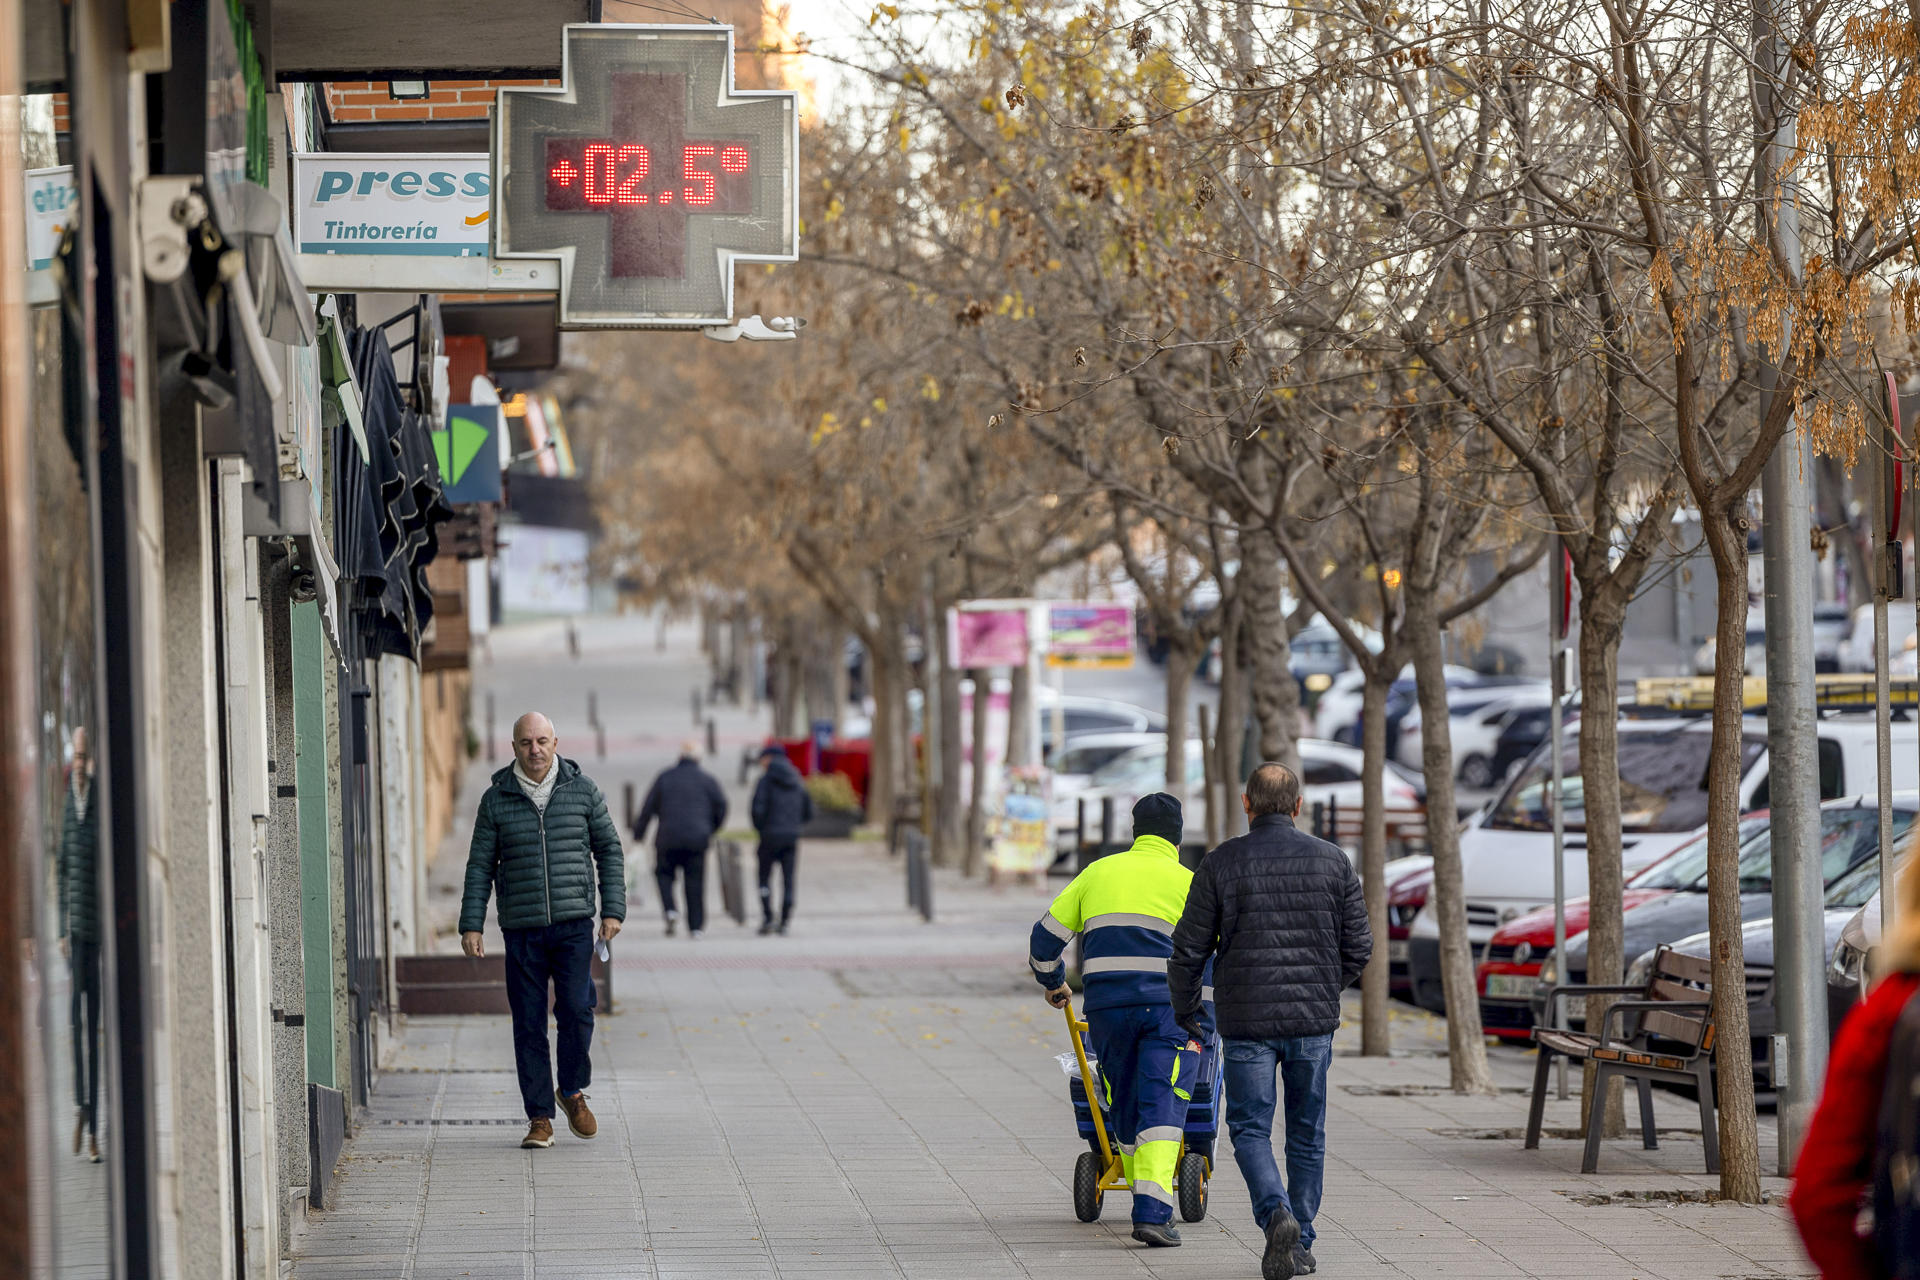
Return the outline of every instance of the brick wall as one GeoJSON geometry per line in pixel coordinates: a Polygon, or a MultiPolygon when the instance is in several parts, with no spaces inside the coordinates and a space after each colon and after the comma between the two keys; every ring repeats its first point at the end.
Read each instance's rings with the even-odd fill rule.
{"type": "Polygon", "coordinates": [[[429,81],[430,95],[424,99],[397,101],[391,97],[387,82],[337,82],[326,85],[327,110],[332,121],[344,124],[432,121],[485,120],[500,86],[557,86],[560,81],[535,79],[490,81],[476,80],[429,81]]]}

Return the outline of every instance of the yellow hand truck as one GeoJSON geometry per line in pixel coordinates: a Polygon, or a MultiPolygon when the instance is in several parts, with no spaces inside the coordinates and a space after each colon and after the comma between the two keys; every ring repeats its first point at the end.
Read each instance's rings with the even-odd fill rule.
{"type": "MultiPolygon", "coordinates": [[[[1073,1186],[1075,1214],[1081,1222],[1098,1221],[1107,1191],[1133,1191],[1109,1132],[1084,1039],[1089,1024],[1076,1016],[1070,998],[1063,1007],[1079,1073],[1068,1082],[1079,1135],[1090,1147],[1077,1158],[1073,1186]]],[[[1203,1048],[1176,1168],[1173,1190],[1182,1220],[1191,1223],[1205,1219],[1222,1090],[1218,1037],[1203,1048]]]]}

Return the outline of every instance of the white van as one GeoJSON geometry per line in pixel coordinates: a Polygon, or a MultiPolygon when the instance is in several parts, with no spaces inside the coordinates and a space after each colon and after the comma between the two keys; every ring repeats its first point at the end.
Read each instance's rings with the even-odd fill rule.
{"type": "MultiPolygon", "coordinates": [[[[1491,805],[1477,813],[1460,835],[1469,938],[1477,952],[1503,922],[1552,903],[1554,875],[1549,797],[1551,762],[1544,748],[1526,762],[1491,805]]],[[[1706,766],[1713,725],[1709,717],[1622,720],[1619,729],[1623,869],[1627,875],[1664,857],[1707,821],[1706,766]]],[[[1823,716],[1817,723],[1821,800],[1878,791],[1874,718],[1870,713],[1823,716]]],[[[1576,725],[1564,737],[1565,896],[1570,899],[1587,894],[1586,840],[1576,725]]],[[[1431,897],[1410,928],[1408,959],[1415,1001],[1435,1010],[1441,1006],[1437,922],[1431,897]]],[[[1741,812],[1768,807],[1769,760],[1764,717],[1743,718],[1741,812]]],[[[1920,782],[1920,734],[1910,718],[1893,723],[1893,787],[1907,790],[1920,782]]]]}

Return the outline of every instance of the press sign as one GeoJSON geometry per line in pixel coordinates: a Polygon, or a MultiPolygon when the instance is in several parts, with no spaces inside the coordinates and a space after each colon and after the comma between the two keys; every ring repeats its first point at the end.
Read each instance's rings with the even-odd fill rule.
{"type": "Polygon", "coordinates": [[[309,153],[295,156],[295,239],[302,254],[485,257],[489,248],[492,182],[490,157],[482,154],[365,154],[309,153]]]}

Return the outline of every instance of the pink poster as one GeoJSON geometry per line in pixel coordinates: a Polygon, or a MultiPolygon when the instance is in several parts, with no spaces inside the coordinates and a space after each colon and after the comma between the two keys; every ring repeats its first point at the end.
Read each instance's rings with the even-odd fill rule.
{"type": "Polygon", "coordinates": [[[955,666],[962,669],[1024,666],[1028,660],[1028,613],[1022,609],[1002,610],[956,610],[949,614],[951,643],[950,652],[955,666]]]}

